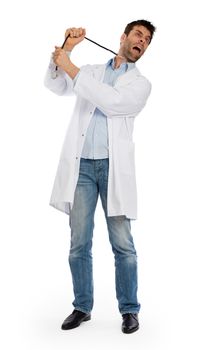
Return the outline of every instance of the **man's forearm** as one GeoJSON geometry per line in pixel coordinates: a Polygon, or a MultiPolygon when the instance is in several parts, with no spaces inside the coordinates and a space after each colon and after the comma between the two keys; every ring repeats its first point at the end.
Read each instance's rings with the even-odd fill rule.
{"type": "Polygon", "coordinates": [[[72,79],[74,79],[80,70],[77,66],[72,63],[70,59],[69,58],[69,63],[65,69],[65,71],[69,76],[72,79]]]}

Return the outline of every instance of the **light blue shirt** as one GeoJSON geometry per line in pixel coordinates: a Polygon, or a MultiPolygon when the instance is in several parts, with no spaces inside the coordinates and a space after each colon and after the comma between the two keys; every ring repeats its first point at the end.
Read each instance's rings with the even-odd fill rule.
{"type": "MultiPolygon", "coordinates": [[[[90,122],[88,127],[84,144],[81,156],[82,158],[91,159],[104,159],[109,157],[108,146],[108,138],[107,117],[97,108],[96,108],[90,122]]],[[[118,77],[123,74],[127,71],[133,69],[136,65],[133,63],[122,63],[119,68],[114,69],[114,58],[108,61],[106,67],[104,78],[103,82],[108,84],[113,87],[118,77]]]]}

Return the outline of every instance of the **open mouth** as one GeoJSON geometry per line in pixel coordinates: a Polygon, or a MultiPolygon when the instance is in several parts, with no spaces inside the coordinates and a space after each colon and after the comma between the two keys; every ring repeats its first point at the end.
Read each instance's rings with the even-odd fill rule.
{"type": "Polygon", "coordinates": [[[138,52],[139,53],[141,53],[141,49],[137,46],[134,46],[133,49],[134,50],[138,52]]]}

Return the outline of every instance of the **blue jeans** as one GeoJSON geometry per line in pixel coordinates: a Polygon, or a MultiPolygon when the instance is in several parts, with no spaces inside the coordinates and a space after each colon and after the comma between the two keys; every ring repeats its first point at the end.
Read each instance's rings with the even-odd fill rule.
{"type": "Polygon", "coordinates": [[[107,192],[108,180],[109,158],[96,160],[80,158],[80,164],[79,177],[75,191],[74,202],[69,221],[71,232],[71,243],[69,257],[69,263],[72,275],[73,287],[75,299],[73,303],[74,308],[85,313],[91,312],[93,305],[93,285],[92,262],[92,241],[94,225],[94,216],[99,193],[106,220],[109,237],[115,259],[115,271],[116,293],[120,313],[138,313],[141,305],[137,302],[137,256],[131,233],[130,219],[123,215],[119,216],[107,217],[107,192]]]}

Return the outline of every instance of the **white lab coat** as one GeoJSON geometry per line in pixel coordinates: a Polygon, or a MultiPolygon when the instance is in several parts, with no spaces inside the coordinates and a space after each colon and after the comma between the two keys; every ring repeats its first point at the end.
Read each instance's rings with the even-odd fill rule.
{"type": "Polygon", "coordinates": [[[55,79],[51,79],[51,71],[54,71],[55,66],[51,58],[50,64],[47,71],[44,82],[45,86],[53,92],[59,95],[69,95],[74,92],[77,96],[77,99],[73,114],[66,134],[62,149],[55,179],[49,204],[59,210],[69,215],[73,205],[75,191],[79,175],[80,159],[88,126],[94,111],[97,106],[107,117],[109,145],[109,168],[107,202],[107,216],[113,216],[124,215],[128,218],[133,220],[137,219],[137,193],[135,163],[135,145],[132,137],[135,117],[143,109],[151,90],[151,83],[143,76],[142,76],[136,67],[125,73],[117,79],[114,88],[102,82],[104,77],[106,65],[88,65],[81,67],[76,83],[62,70],[58,68],[59,76],[55,79]]]}

